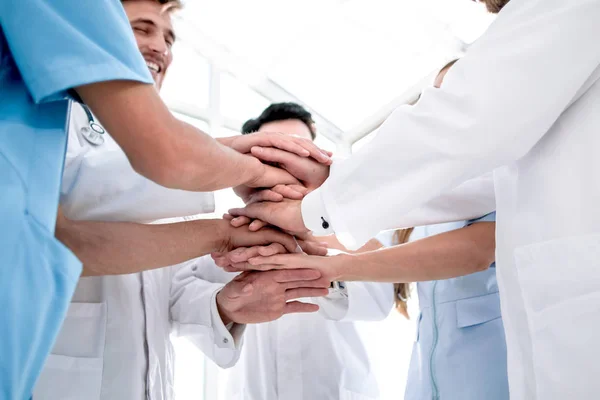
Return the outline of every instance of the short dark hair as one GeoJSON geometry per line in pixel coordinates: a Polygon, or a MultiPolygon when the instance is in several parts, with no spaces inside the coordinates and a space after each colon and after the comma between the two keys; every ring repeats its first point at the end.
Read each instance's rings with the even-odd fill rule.
{"type": "Polygon", "coordinates": [[[499,13],[501,10],[510,0],[479,0],[482,2],[486,5],[487,10],[491,13],[499,13]]]}
{"type": "MultiPolygon", "coordinates": [[[[181,9],[183,6],[182,0],[154,0],[157,2],[162,5],[170,5],[169,10],[172,11],[181,9]]],[[[132,0],[121,0],[122,4],[123,3],[127,1],[134,1],[132,0]]]]}
{"type": "Polygon", "coordinates": [[[300,105],[296,103],[288,102],[276,103],[272,104],[264,110],[258,118],[249,120],[244,123],[242,127],[242,134],[247,134],[259,131],[262,126],[266,123],[292,119],[302,121],[309,129],[313,140],[316,138],[316,132],[315,123],[310,112],[300,105]]]}

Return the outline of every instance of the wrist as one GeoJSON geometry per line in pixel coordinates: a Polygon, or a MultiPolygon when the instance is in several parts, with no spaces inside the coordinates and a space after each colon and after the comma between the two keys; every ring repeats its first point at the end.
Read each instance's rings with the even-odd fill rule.
{"type": "Polygon", "coordinates": [[[228,220],[222,219],[217,219],[213,220],[209,220],[214,224],[213,232],[215,233],[212,235],[213,239],[212,246],[213,252],[224,252],[229,250],[231,246],[231,233],[233,228],[228,220]]]}
{"type": "Polygon", "coordinates": [[[220,318],[224,325],[228,325],[230,323],[235,322],[230,315],[229,311],[222,304],[222,295],[223,297],[222,291],[219,291],[216,296],[216,304],[219,315],[220,318]]]}
{"type": "Polygon", "coordinates": [[[334,256],[327,257],[328,260],[331,260],[331,264],[329,269],[331,276],[331,281],[352,281],[353,279],[351,275],[352,267],[356,260],[356,255],[346,253],[342,253],[334,256]]]}
{"type": "Polygon", "coordinates": [[[240,170],[244,172],[245,175],[244,180],[244,185],[251,187],[258,187],[257,182],[262,178],[265,173],[265,165],[259,160],[253,156],[244,155],[245,163],[240,170]]]}

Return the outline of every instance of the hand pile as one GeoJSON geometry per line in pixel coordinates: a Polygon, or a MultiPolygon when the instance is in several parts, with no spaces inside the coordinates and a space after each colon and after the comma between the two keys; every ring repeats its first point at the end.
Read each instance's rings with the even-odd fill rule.
{"type": "Polygon", "coordinates": [[[242,272],[217,294],[217,303],[223,322],[254,323],[270,321],[289,313],[318,311],[318,305],[290,300],[306,297],[326,296],[332,279],[317,269],[293,267],[265,268],[251,263],[262,257],[265,263],[273,256],[298,253],[294,257],[306,255],[323,256],[327,254],[326,246],[316,241],[308,231],[303,222],[300,210],[301,199],[319,186],[329,177],[329,167],[332,163],[331,154],[318,148],[312,141],[282,134],[262,132],[225,139],[224,144],[240,152],[254,156],[264,165],[264,175],[258,179],[234,189],[236,193],[246,204],[245,208],[231,210],[223,217],[229,226],[227,236],[229,240],[220,251],[211,254],[217,265],[229,272],[242,272]]]}

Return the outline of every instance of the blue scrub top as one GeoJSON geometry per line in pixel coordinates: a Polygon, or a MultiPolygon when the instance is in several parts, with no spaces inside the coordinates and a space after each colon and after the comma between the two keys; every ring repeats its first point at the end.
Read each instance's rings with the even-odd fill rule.
{"type": "MultiPolygon", "coordinates": [[[[487,270],[464,276],[450,279],[417,283],[420,313],[417,323],[418,329],[411,359],[405,395],[406,400],[440,399],[445,400],[509,400],[506,346],[500,307],[500,301],[494,263],[487,270]]],[[[411,240],[426,237],[460,228],[476,222],[495,222],[495,212],[477,220],[443,224],[415,228],[411,240]]]]}
{"type": "Polygon", "coordinates": [[[112,80],[131,80],[152,84],[151,76],[136,46],[130,26],[119,0],[1,0],[0,5],[0,399],[28,399],[59,329],[81,270],[81,265],[71,252],[53,238],[66,141],[66,127],[69,105],[66,94],[69,89],[89,83],[112,80]]]}

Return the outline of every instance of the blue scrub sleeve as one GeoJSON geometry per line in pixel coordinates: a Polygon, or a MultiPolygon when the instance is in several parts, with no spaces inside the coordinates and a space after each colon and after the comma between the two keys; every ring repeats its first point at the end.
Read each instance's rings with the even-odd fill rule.
{"type": "Polygon", "coordinates": [[[131,80],[152,84],[152,78],[136,45],[130,25],[119,0],[1,0],[0,5],[0,23],[12,56],[29,92],[36,103],[64,98],[67,90],[82,85],[96,82],[116,80],[131,80]]]}

